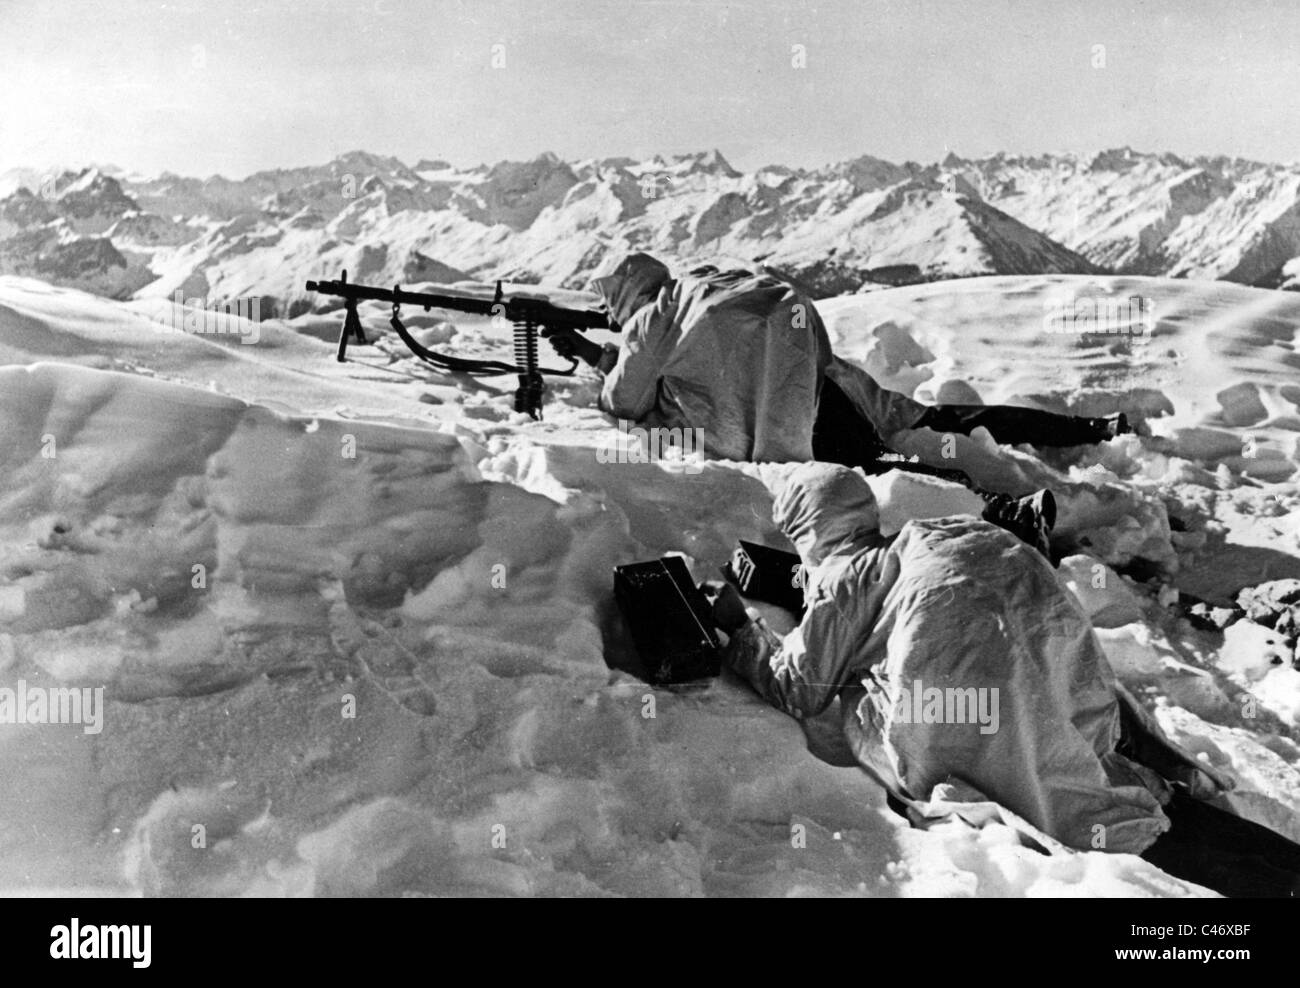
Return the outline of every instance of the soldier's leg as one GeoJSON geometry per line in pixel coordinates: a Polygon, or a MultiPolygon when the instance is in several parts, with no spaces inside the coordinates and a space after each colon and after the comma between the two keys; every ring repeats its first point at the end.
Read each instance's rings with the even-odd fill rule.
{"type": "Polygon", "coordinates": [[[1213,889],[1228,897],[1292,897],[1300,895],[1300,846],[1270,830],[1176,791],[1165,809],[1172,827],[1140,856],[1172,875],[1213,889]]]}
{"type": "Polygon", "coordinates": [[[880,457],[888,452],[872,424],[860,415],[850,400],[829,378],[824,378],[814,425],[812,445],[814,460],[863,469],[869,475],[880,474],[891,467],[880,463],[880,457]]]}
{"type": "MultiPolygon", "coordinates": [[[[1055,522],[1055,503],[1050,491],[1041,491],[1026,498],[1018,498],[981,489],[963,471],[935,467],[916,462],[880,459],[891,451],[883,444],[871,423],[862,418],[843,392],[830,379],[824,379],[814,428],[813,451],[815,460],[862,468],[868,475],[875,475],[894,469],[943,479],[963,485],[981,496],[986,503],[983,518],[1017,536],[1049,559],[1048,536],[1055,522]]],[[[950,409],[959,406],[941,406],[950,409]]]]}
{"type": "Polygon", "coordinates": [[[1123,413],[1101,418],[1062,415],[1037,409],[1012,406],[938,405],[929,407],[917,425],[938,432],[950,432],[968,435],[977,427],[983,427],[999,442],[1013,445],[1023,443],[1037,446],[1052,447],[1096,444],[1130,431],[1126,417],[1123,413]]]}

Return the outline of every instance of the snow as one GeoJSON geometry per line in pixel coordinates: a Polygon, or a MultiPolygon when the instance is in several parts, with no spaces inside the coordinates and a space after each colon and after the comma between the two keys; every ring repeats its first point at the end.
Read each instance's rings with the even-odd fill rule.
{"type": "Polygon", "coordinates": [[[1300,256],[1289,259],[1283,266],[1282,271],[1282,280],[1279,287],[1286,289],[1293,290],[1300,289],[1300,256]]]}
{"type": "MultiPolygon", "coordinates": [[[[1133,857],[1100,853],[1039,855],[1001,824],[909,829],[861,770],[831,764],[818,740],[728,676],[703,689],[655,690],[605,665],[628,642],[610,598],[612,565],[681,551],[698,578],[714,577],[739,537],[783,545],[770,520],[772,494],[789,466],[728,463],[603,463],[596,453],[612,426],[592,405],[594,378],[554,379],[542,423],[511,411],[512,377],[465,382],[424,370],[383,335],[383,307],[362,307],[369,335],[383,338],[340,366],[322,317],[263,321],[257,344],[167,329],[168,299],[116,303],[22,278],[0,279],[0,684],[105,686],[104,730],[93,737],[67,726],[0,725],[0,779],[14,798],[0,806],[0,893],[221,894],[1184,896],[1206,894],[1133,857]]],[[[1300,838],[1296,673],[1263,637],[1233,624],[1226,637],[1191,627],[1162,587],[1229,602],[1243,585],[1300,574],[1294,347],[1300,298],[1226,285],[1143,279],[1028,276],[980,279],[874,292],[823,304],[837,350],[925,401],[940,392],[1103,414],[1124,406],[1150,433],[1067,454],[998,449],[979,435],[959,446],[960,468],[1024,491],[1052,485],[1061,503],[1062,581],[1094,617],[1116,670],[1176,738],[1239,781],[1232,801],[1248,817],[1300,838]],[[1159,321],[1147,342],[1083,341],[1043,333],[1044,305],[1063,289],[1152,296],[1159,321]],[[1151,583],[1119,572],[1139,558],[1158,566],[1151,583]]],[[[891,528],[909,514],[980,509],[962,488],[893,473],[872,481],[891,528]]],[[[507,333],[482,320],[429,318],[426,332],[468,354],[508,354],[507,333]]],[[[230,284],[257,285],[258,271],[234,267],[230,284]]]]}
{"type": "Polygon", "coordinates": [[[1058,579],[1076,597],[1096,629],[1117,627],[1141,620],[1144,616],[1143,600],[1138,589],[1112,569],[1094,557],[1080,554],[1061,559],[1058,571],[1058,579]]]}
{"type": "Polygon", "coordinates": [[[961,514],[981,517],[986,506],[983,499],[962,485],[940,479],[898,471],[890,471],[878,477],[867,478],[880,508],[880,532],[887,536],[896,534],[908,520],[946,517],[961,514]]]}

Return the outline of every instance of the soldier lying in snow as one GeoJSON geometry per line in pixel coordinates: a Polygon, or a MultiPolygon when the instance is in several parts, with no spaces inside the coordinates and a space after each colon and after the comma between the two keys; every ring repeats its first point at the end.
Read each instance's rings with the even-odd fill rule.
{"type": "MultiPolygon", "coordinates": [[[[1063,446],[1099,442],[1127,429],[1122,415],[1107,419],[1080,418],[1009,406],[927,406],[881,387],[863,370],[833,356],[825,328],[812,301],[789,285],[770,276],[705,267],[675,280],[665,265],[644,253],[624,257],[610,274],[593,282],[623,335],[621,346],[599,346],[573,331],[546,334],[561,356],[582,358],[605,376],[599,402],[601,409],[646,428],[700,430],[705,456],[722,459],[777,462],[817,460],[861,467],[872,474],[895,468],[945,477],[976,489],[963,473],[912,463],[880,461],[890,438],[903,430],[922,428],[967,434],[982,425],[1000,442],[1063,446]]],[[[979,490],[988,505],[985,517],[1043,549],[1056,514],[1050,491],[1020,500],[979,490]]]]}
{"type": "Polygon", "coordinates": [[[1162,807],[1175,781],[1199,796],[1217,795],[1228,782],[1169,742],[1154,721],[1118,683],[1086,617],[1043,560],[1002,531],[970,516],[908,522],[891,540],[879,535],[875,497],[860,474],[841,466],[811,462],[795,470],[774,501],[773,518],[794,544],[806,568],[805,613],[800,625],[782,640],[749,615],[735,589],[726,584],[714,601],[714,621],[730,636],[723,659],[773,705],[800,719],[818,716],[840,699],[843,736],[857,761],[897,799],[924,813],[936,785],[958,783],[967,791],[961,802],[990,798],[1069,847],[1140,854],[1170,826],[1162,807]]]}
{"type": "Polygon", "coordinates": [[[992,526],[965,516],[910,522],[889,540],[876,531],[874,498],[860,474],[839,466],[815,463],[796,468],[774,502],[774,519],[798,549],[806,570],[804,618],[783,640],[750,616],[733,586],[712,586],[714,622],[729,636],[723,659],[768,701],[803,721],[811,748],[833,764],[862,766],[884,786],[896,808],[918,825],[956,818],[975,824],[1001,820],[1041,847],[1043,833],[1072,848],[1134,853],[1175,876],[1232,896],[1300,896],[1300,845],[1234,812],[1222,798],[1232,780],[1177,747],[1116,679],[1087,618],[1042,560],[992,526]]]}
{"type": "Polygon", "coordinates": [[[576,333],[546,334],[559,353],[580,357],[605,375],[599,403],[603,410],[644,427],[700,429],[708,457],[762,463],[812,460],[812,433],[821,378],[831,355],[824,327],[811,303],[777,280],[740,271],[723,273],[703,268],[682,279],[673,279],[664,265],[646,254],[632,254],[617,265],[612,274],[593,282],[607,307],[611,321],[623,329],[621,347],[600,347],[576,333]]]}

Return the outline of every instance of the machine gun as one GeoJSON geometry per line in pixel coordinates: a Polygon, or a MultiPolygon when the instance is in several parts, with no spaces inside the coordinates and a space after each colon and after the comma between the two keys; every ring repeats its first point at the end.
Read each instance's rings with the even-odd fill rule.
{"type": "Polygon", "coordinates": [[[515,373],[520,377],[513,408],[539,420],[545,387],[542,374],[573,376],[578,362],[573,359],[567,369],[543,368],[538,365],[537,354],[538,329],[553,331],[568,329],[582,331],[612,328],[605,314],[594,309],[565,308],[544,298],[516,293],[506,298],[499,280],[492,295],[455,291],[434,293],[406,291],[396,284],[391,290],[348,282],[346,269],[338,281],[307,281],[306,290],[345,299],[345,319],[338,339],[337,360],[344,363],[349,342],[359,345],[368,345],[357,310],[359,299],[392,303],[391,326],[414,356],[439,370],[476,376],[486,376],[515,373]],[[402,304],[464,312],[508,320],[513,324],[515,363],[457,357],[428,349],[410,335],[398,316],[402,304]]]}

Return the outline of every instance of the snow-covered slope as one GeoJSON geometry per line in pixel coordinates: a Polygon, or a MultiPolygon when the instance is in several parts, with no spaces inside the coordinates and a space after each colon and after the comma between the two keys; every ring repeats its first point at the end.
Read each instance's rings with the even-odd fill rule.
{"type": "MultiPolygon", "coordinates": [[[[995,278],[909,287],[819,303],[837,351],[867,367],[881,382],[925,400],[1023,404],[1092,416],[1123,410],[1151,436],[1121,438],[1070,464],[1024,454],[988,456],[978,441],[956,436],[954,463],[991,488],[1024,492],[1049,484],[1062,495],[1058,533],[1115,564],[1126,565],[1137,556],[1179,570],[1178,581],[1186,590],[1224,600],[1238,585],[1291,574],[1291,562],[1253,547],[1277,544],[1273,524],[1293,533],[1296,524],[1285,516],[1287,496],[1266,511],[1280,520],[1265,522],[1240,551],[1208,515],[1206,537],[1217,545],[1213,570],[1204,570],[1179,547],[1198,540],[1170,531],[1155,500],[1168,503],[1172,514],[1215,515],[1241,496],[1272,506],[1268,484],[1292,491],[1300,462],[1300,305],[1295,295],[1218,283],[1110,277],[995,278]],[[1124,332],[1058,332],[1101,328],[1081,316],[1134,298],[1143,300],[1152,322],[1124,324],[1124,332]],[[1142,523],[1137,528],[1116,527],[1118,504],[1146,500],[1146,508],[1125,511],[1142,523]],[[1081,315],[1063,324],[1062,313],[1081,315]]],[[[922,431],[907,440],[907,450],[940,457],[939,437],[922,431]]],[[[1284,557],[1296,552],[1292,534],[1284,536],[1284,557]]]]}
{"type": "MultiPolygon", "coordinates": [[[[781,544],[768,518],[783,466],[601,462],[612,426],[591,407],[592,378],[554,385],[543,423],[510,412],[511,378],[472,382],[426,373],[384,341],[337,365],[318,316],[262,324],[257,345],[169,330],[163,301],[115,303],[27,279],[0,278],[0,283],[0,685],[106,687],[102,733],[66,726],[0,725],[0,772],[13,798],[0,803],[0,889],[198,894],[509,894],[1198,895],[1139,859],[1095,853],[1047,857],[1018,845],[1007,827],[907,829],[862,772],[817,758],[824,745],[729,678],[701,690],[652,690],[605,665],[627,643],[610,597],[612,565],[679,550],[700,578],[713,574],[739,536],[781,544]]],[[[1296,486],[1279,467],[1243,477],[1246,436],[1295,470],[1299,412],[1293,361],[1298,300],[1282,293],[1170,281],[1023,277],[889,289],[825,305],[838,349],[893,383],[924,396],[972,389],[987,401],[1022,396],[1090,411],[1144,410],[1157,437],[1127,437],[1072,462],[1004,449],[1009,483],[1051,482],[1063,492],[1063,538],[1077,550],[1060,572],[1097,618],[1114,665],[1178,739],[1237,779],[1240,810],[1294,838],[1300,837],[1296,672],[1255,641],[1195,629],[1167,605],[1169,583],[1218,599],[1265,577],[1300,575],[1296,486]],[[1081,291],[1147,293],[1157,301],[1157,333],[1143,347],[1044,337],[1044,306],[1081,291]],[[1115,573],[1139,555],[1157,561],[1163,574],[1144,584],[1115,573]],[[1248,718],[1239,697],[1257,693],[1261,709],[1248,718]]],[[[428,327],[467,353],[507,352],[505,335],[484,322],[428,327]]],[[[996,472],[996,459],[976,444],[961,449],[963,467],[996,472]]]]}

